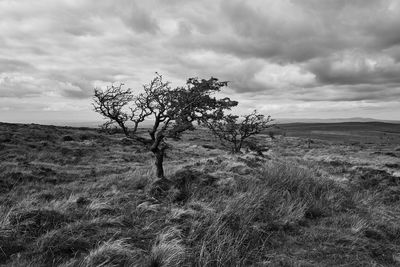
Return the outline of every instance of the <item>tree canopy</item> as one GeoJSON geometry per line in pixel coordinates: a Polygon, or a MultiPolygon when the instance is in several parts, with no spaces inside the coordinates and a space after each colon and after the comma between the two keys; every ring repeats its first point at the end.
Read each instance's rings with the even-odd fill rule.
{"type": "Polygon", "coordinates": [[[271,122],[273,121],[270,116],[266,117],[266,116],[258,113],[255,109],[252,113],[238,117],[240,116],[229,114],[216,119],[207,120],[206,124],[213,134],[219,138],[221,142],[231,147],[232,153],[238,153],[241,149],[246,139],[247,139],[251,136],[261,133],[265,129],[271,127],[271,122]]]}
{"type": "Polygon", "coordinates": [[[164,81],[162,75],[156,74],[155,78],[149,83],[143,86],[143,91],[139,94],[135,95],[131,89],[124,89],[122,84],[115,86],[113,85],[104,90],[96,88],[94,92],[94,109],[109,121],[105,122],[105,127],[116,125],[122,129],[126,137],[140,141],[150,149],[156,156],[157,176],[163,179],[164,175],[162,164],[164,156],[164,152],[168,147],[164,140],[167,136],[178,138],[184,132],[194,128],[193,122],[203,123],[209,120],[217,121],[224,116],[224,111],[239,104],[228,98],[217,99],[213,94],[220,91],[222,87],[227,86],[227,82],[222,82],[215,78],[205,79],[191,78],[187,80],[186,86],[181,87],[171,88],[170,83],[164,81]],[[137,135],[138,126],[146,120],[152,120],[152,126],[148,132],[149,138],[137,135]]]}

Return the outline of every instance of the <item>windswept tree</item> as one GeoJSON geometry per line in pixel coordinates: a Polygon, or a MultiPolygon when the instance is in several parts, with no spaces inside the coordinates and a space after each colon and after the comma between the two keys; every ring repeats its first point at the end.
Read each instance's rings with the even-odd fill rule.
{"type": "Polygon", "coordinates": [[[239,153],[244,144],[246,139],[252,136],[256,135],[260,133],[264,130],[272,126],[271,122],[273,121],[269,116],[265,116],[256,112],[256,110],[251,113],[240,117],[232,114],[224,115],[216,120],[208,120],[206,123],[207,127],[211,130],[212,134],[219,138],[221,142],[231,148],[232,153],[239,153]]]}
{"type": "Polygon", "coordinates": [[[228,82],[221,82],[214,78],[206,79],[191,78],[187,80],[186,86],[182,87],[171,88],[169,82],[164,82],[162,76],[158,74],[149,84],[143,86],[143,92],[136,96],[131,89],[123,89],[123,84],[116,86],[113,85],[104,90],[96,88],[94,92],[94,105],[95,111],[99,113],[109,120],[105,123],[105,127],[109,127],[115,125],[121,128],[127,138],[133,139],[138,141],[145,145],[155,156],[156,174],[158,178],[164,178],[163,162],[165,154],[165,150],[169,147],[166,141],[166,137],[179,138],[182,133],[186,131],[194,128],[193,122],[203,123],[209,120],[217,121],[225,115],[223,111],[237,105],[237,101],[233,101],[228,98],[218,99],[212,96],[215,93],[220,91],[222,87],[226,86],[228,82]],[[152,126],[148,132],[148,138],[138,135],[138,126],[146,120],[152,120],[152,126]]]}

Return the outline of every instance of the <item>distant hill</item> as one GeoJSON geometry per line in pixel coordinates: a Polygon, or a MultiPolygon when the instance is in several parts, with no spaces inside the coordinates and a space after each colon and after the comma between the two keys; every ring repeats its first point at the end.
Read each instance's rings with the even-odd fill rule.
{"type": "MultiPolygon", "coordinates": [[[[335,123],[358,122],[380,122],[389,123],[400,124],[400,120],[383,120],[368,118],[356,117],[351,118],[341,118],[323,119],[313,118],[315,119],[305,118],[274,118],[275,123],[281,124],[302,123],[335,123]]],[[[63,126],[78,127],[82,127],[97,128],[102,125],[105,121],[81,121],[83,122],[75,121],[54,121],[48,120],[50,121],[41,120],[43,121],[37,121],[31,122],[35,124],[46,125],[63,126]]],[[[151,121],[144,121],[141,126],[144,127],[148,127],[152,125],[151,121]]],[[[16,123],[29,124],[31,123],[26,121],[20,122],[4,121],[7,123],[16,123]]]]}
{"type": "MultiPolygon", "coordinates": [[[[83,122],[75,121],[43,121],[25,122],[27,121],[19,122],[9,122],[7,121],[2,123],[19,124],[30,124],[47,125],[62,126],[77,127],[99,128],[105,121],[81,121],[83,122]]],[[[141,124],[141,126],[145,127],[152,126],[151,122],[146,121],[141,124]]]]}
{"type": "Polygon", "coordinates": [[[384,120],[368,118],[357,117],[353,117],[351,118],[342,118],[322,119],[317,119],[319,118],[312,119],[304,118],[306,119],[298,118],[294,119],[290,118],[279,118],[275,119],[275,122],[279,124],[298,123],[334,123],[355,122],[379,122],[392,123],[396,123],[396,124],[400,123],[400,120],[384,120]]]}

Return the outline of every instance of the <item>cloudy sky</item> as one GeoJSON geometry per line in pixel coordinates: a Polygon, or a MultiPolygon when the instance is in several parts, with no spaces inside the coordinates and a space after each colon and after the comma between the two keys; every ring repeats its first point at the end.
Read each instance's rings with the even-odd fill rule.
{"type": "Polygon", "coordinates": [[[201,0],[136,0],[0,0],[0,121],[23,122],[59,121],[63,122],[99,120],[90,105],[94,87],[103,87],[119,81],[136,90],[151,79],[156,71],[162,74],[176,86],[183,85],[187,77],[207,78],[211,76],[230,81],[230,86],[223,93],[241,102],[237,112],[244,113],[255,108],[276,118],[325,118],[366,117],[400,120],[400,0],[201,0]]]}

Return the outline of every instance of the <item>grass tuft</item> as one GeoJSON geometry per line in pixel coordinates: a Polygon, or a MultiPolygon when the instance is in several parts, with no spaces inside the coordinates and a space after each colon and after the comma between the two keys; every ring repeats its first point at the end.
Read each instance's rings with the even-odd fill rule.
{"type": "Polygon", "coordinates": [[[108,241],[104,242],[96,248],[90,251],[90,253],[84,258],[83,263],[85,267],[115,266],[139,266],[140,262],[140,255],[138,251],[133,249],[130,245],[127,244],[125,240],[121,239],[120,240],[108,241]]]}
{"type": "Polygon", "coordinates": [[[181,240],[180,231],[174,228],[171,228],[166,231],[158,236],[155,244],[152,248],[148,263],[148,267],[161,267],[178,266],[182,266],[184,260],[185,254],[185,249],[183,245],[181,240]]]}
{"type": "Polygon", "coordinates": [[[117,233],[121,223],[112,219],[103,218],[101,219],[95,219],[88,221],[80,221],[69,224],[59,229],[53,230],[38,238],[31,256],[46,264],[58,264],[74,256],[78,256],[81,254],[86,253],[96,245],[98,241],[112,238],[117,233]]]}
{"type": "Polygon", "coordinates": [[[66,223],[70,222],[70,218],[64,214],[59,212],[55,210],[41,209],[35,209],[31,210],[25,210],[16,212],[10,214],[9,218],[9,222],[11,226],[15,228],[19,233],[29,237],[36,237],[48,231],[59,227],[66,223]]]}

